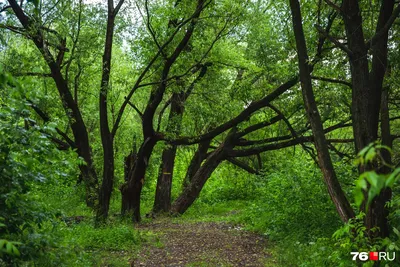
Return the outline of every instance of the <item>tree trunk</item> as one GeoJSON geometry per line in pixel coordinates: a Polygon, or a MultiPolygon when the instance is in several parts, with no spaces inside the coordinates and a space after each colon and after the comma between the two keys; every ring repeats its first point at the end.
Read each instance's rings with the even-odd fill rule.
{"type": "Polygon", "coordinates": [[[356,148],[356,152],[359,151],[370,143],[377,139],[377,126],[373,127],[378,124],[380,95],[375,99],[371,89],[371,85],[369,79],[367,48],[365,44],[362,22],[361,12],[357,0],[344,0],[342,7],[345,13],[343,17],[345,23],[348,45],[352,53],[349,57],[352,80],[352,109],[353,129],[356,148]],[[377,106],[376,101],[379,101],[377,106]]]}
{"type": "MultiPolygon", "coordinates": [[[[163,150],[159,173],[157,182],[155,198],[153,209],[155,213],[163,211],[164,212],[168,212],[170,208],[171,204],[171,196],[172,180],[177,147],[176,145],[171,145],[163,150]]],[[[182,118],[184,110],[184,92],[180,93],[174,93],[171,98],[171,107],[168,120],[168,124],[166,130],[167,134],[173,134],[175,135],[180,133],[181,126],[182,122],[182,118]]]]}
{"type": "Polygon", "coordinates": [[[98,197],[98,192],[97,188],[98,186],[97,179],[97,175],[92,162],[91,165],[88,165],[86,160],[85,159],[86,165],[79,165],[79,168],[81,173],[80,178],[84,181],[85,187],[85,201],[87,206],[91,208],[94,208],[96,204],[98,197]]]}
{"type": "Polygon", "coordinates": [[[122,216],[128,216],[126,215],[132,216],[133,223],[134,222],[140,222],[141,218],[140,213],[140,197],[143,184],[142,185],[142,180],[139,181],[135,180],[131,185],[126,183],[127,184],[122,185],[120,189],[122,197],[122,201],[121,212],[122,216]]]}
{"type": "Polygon", "coordinates": [[[210,155],[206,160],[204,164],[200,167],[193,177],[191,183],[186,187],[178,198],[174,202],[171,209],[172,213],[176,213],[183,214],[192,204],[198,197],[204,185],[212,173],[225,158],[226,156],[225,150],[226,150],[225,144],[222,144],[213,152],[210,155]]]}
{"type": "Polygon", "coordinates": [[[140,196],[141,192],[144,182],[148,163],[153,150],[155,145],[158,140],[154,137],[148,137],[143,143],[139,149],[133,169],[129,172],[128,176],[128,181],[121,187],[122,201],[121,211],[122,215],[132,215],[133,222],[139,222],[141,218],[140,215],[140,196]]]}
{"type": "MultiPolygon", "coordinates": [[[[387,66],[387,60],[388,48],[387,44],[388,40],[388,34],[386,33],[374,44],[372,44],[373,57],[372,64],[372,69],[370,73],[370,81],[372,93],[376,102],[375,103],[375,108],[379,109],[379,105],[380,103],[381,121],[381,132],[382,144],[392,148],[392,141],[390,133],[390,127],[388,103],[388,88],[383,91],[383,82],[387,66]]],[[[372,234],[382,237],[389,237],[389,226],[387,218],[389,214],[389,211],[386,205],[390,200],[392,196],[392,192],[390,188],[386,188],[374,199],[366,213],[366,225],[368,230],[378,226],[380,231],[372,234]]],[[[377,33],[382,29],[393,12],[394,4],[394,0],[388,0],[386,1],[382,1],[380,13],[376,30],[377,33]]],[[[384,161],[390,164],[391,162],[391,156],[389,151],[384,150],[381,154],[384,161]]],[[[392,170],[387,166],[382,165],[378,167],[378,173],[389,174],[392,170]]],[[[376,120],[376,124],[372,126],[378,129],[378,121],[376,120]]]]}
{"type": "MultiPolygon", "coordinates": [[[[352,79],[352,108],[353,130],[356,147],[356,152],[358,152],[367,145],[377,140],[378,136],[379,115],[381,102],[382,88],[383,81],[387,65],[387,49],[388,34],[386,31],[375,43],[371,44],[373,60],[372,61],[372,69],[369,74],[368,53],[363,32],[361,12],[359,8],[358,1],[354,0],[343,0],[342,9],[345,13],[343,17],[344,19],[349,47],[353,54],[349,56],[352,79]]],[[[365,211],[366,204],[362,208],[366,213],[365,224],[368,230],[379,226],[380,231],[369,233],[373,236],[387,237],[388,233],[387,214],[384,206],[391,197],[391,190],[382,190],[379,196],[375,198],[367,211],[365,211]]],[[[393,11],[394,4],[394,0],[382,1],[376,32],[381,32],[393,11]]],[[[388,171],[375,164],[368,166],[361,166],[359,169],[360,173],[374,168],[377,172],[384,173],[388,171]]],[[[381,125],[382,129],[382,137],[389,128],[389,127],[388,122],[381,125]]],[[[382,110],[384,113],[389,111],[382,110]]]]}
{"type": "Polygon", "coordinates": [[[162,161],[160,167],[156,190],[155,199],[153,209],[153,213],[164,212],[168,212],[170,208],[171,204],[171,198],[172,180],[173,174],[174,164],[177,148],[174,144],[172,146],[165,149],[162,154],[162,161]]]}
{"type": "MultiPolygon", "coordinates": [[[[368,229],[372,229],[374,227],[379,227],[379,231],[378,236],[383,237],[388,237],[390,231],[388,222],[387,218],[389,214],[389,210],[386,205],[390,200],[392,196],[392,192],[391,188],[384,188],[381,192],[372,202],[369,208],[366,213],[366,225],[368,229]]],[[[390,132],[389,110],[388,107],[388,91],[387,89],[382,92],[381,107],[381,128],[382,144],[392,148],[392,138],[390,132]]],[[[386,163],[392,164],[390,151],[385,150],[381,150],[381,156],[386,163]]],[[[379,173],[386,174],[390,173],[392,171],[390,167],[383,165],[382,164],[378,170],[379,173]]]]}
{"type": "Polygon", "coordinates": [[[206,159],[208,150],[211,142],[211,139],[199,143],[198,148],[193,156],[189,166],[186,173],[185,177],[183,181],[183,187],[182,185],[183,190],[191,183],[192,179],[197,171],[198,171],[200,167],[202,162],[206,159]]]}
{"type": "Polygon", "coordinates": [[[61,72],[61,67],[55,59],[49,49],[45,44],[43,32],[37,27],[36,22],[26,15],[19,4],[14,0],[10,0],[9,3],[18,19],[26,30],[32,34],[32,38],[30,38],[35,44],[38,49],[41,53],[51,72],[51,76],[55,83],[60,97],[61,103],[67,116],[71,121],[71,127],[78,155],[82,157],[86,164],[79,166],[81,172],[82,178],[85,183],[86,193],[86,204],[90,207],[94,207],[98,196],[97,185],[98,184],[97,177],[93,164],[87,129],[78,106],[74,100],[68,85],[68,81],[65,80],[61,72]]]}
{"type": "Polygon", "coordinates": [[[317,152],[319,166],[323,174],[324,180],[331,198],[334,203],[342,221],[347,222],[349,219],[354,217],[354,212],[341,187],[336,175],[329,152],[320,115],[316,104],[311,81],[309,61],[307,51],[306,43],[302,26],[302,20],[300,6],[298,0],[290,0],[290,4],[292,15],[293,28],[295,36],[297,49],[301,84],[304,103],[309,122],[310,122],[314,137],[314,141],[317,152]]]}
{"type": "Polygon", "coordinates": [[[102,65],[102,76],[99,97],[100,125],[100,130],[103,152],[103,179],[99,194],[99,205],[97,211],[97,220],[104,220],[108,217],[109,205],[114,183],[114,139],[110,131],[108,119],[108,104],[107,100],[110,87],[109,83],[110,79],[112,52],[113,38],[114,34],[115,16],[114,12],[113,1],[108,1],[108,14],[106,36],[102,65]]]}

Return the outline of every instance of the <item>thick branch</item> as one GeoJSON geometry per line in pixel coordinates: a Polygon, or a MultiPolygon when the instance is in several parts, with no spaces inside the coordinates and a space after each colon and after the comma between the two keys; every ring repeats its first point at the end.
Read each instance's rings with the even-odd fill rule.
{"type": "MultiPolygon", "coordinates": [[[[314,142],[314,136],[302,136],[295,139],[293,139],[286,141],[280,142],[273,144],[268,144],[261,146],[253,148],[238,150],[233,150],[229,152],[229,157],[246,157],[269,151],[282,149],[285,148],[309,142],[314,142]]],[[[334,143],[338,141],[340,143],[350,143],[354,142],[354,139],[327,139],[328,144],[329,143],[334,143]]]]}
{"type": "Polygon", "coordinates": [[[397,17],[399,16],[400,12],[400,4],[393,10],[392,14],[387,21],[384,26],[384,27],[379,30],[371,39],[367,41],[366,46],[368,48],[369,48],[379,41],[384,35],[386,35],[392,26],[397,17]]]}
{"type": "Polygon", "coordinates": [[[216,136],[237,125],[245,120],[249,117],[255,112],[267,106],[271,102],[277,98],[286,91],[295,85],[298,81],[298,75],[290,80],[283,84],[277,88],[271,93],[260,100],[256,101],[252,103],[238,115],[234,118],[228,121],[217,127],[205,134],[195,137],[183,137],[175,139],[169,139],[168,137],[162,136],[161,138],[167,141],[172,144],[181,145],[188,145],[197,143],[214,138],[216,136]]]}

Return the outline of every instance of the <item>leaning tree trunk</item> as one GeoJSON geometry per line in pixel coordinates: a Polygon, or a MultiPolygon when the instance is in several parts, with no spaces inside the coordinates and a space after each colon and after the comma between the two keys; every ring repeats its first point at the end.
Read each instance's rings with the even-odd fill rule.
{"type": "Polygon", "coordinates": [[[347,222],[349,219],[354,217],[354,212],[351,207],[349,202],[346,197],[336,176],[329,152],[321,118],[316,104],[312,86],[306,43],[302,26],[302,20],[300,6],[298,0],[290,0],[290,4],[292,15],[293,28],[295,36],[297,49],[301,84],[304,103],[309,122],[310,122],[314,137],[314,141],[317,152],[319,166],[323,174],[324,180],[331,198],[334,203],[342,221],[347,222]]]}
{"type": "Polygon", "coordinates": [[[189,208],[198,197],[202,189],[206,182],[213,172],[225,158],[226,160],[227,152],[233,148],[232,141],[233,134],[229,134],[225,141],[216,149],[209,155],[203,165],[200,167],[192,178],[190,184],[186,187],[178,198],[174,202],[171,209],[171,212],[177,214],[177,213],[182,214],[189,208]]]}
{"type": "Polygon", "coordinates": [[[183,190],[191,183],[192,179],[197,171],[198,171],[202,163],[207,157],[207,152],[209,148],[211,141],[211,139],[199,143],[198,148],[192,158],[183,181],[183,185],[182,186],[183,190]]]}
{"type": "Polygon", "coordinates": [[[129,172],[128,177],[129,180],[123,185],[122,185],[120,189],[122,196],[122,202],[121,211],[122,215],[131,215],[134,222],[139,222],[141,218],[140,213],[140,199],[142,188],[144,183],[147,166],[149,162],[152,152],[157,141],[156,137],[148,137],[143,143],[139,149],[133,169],[129,172]]]}

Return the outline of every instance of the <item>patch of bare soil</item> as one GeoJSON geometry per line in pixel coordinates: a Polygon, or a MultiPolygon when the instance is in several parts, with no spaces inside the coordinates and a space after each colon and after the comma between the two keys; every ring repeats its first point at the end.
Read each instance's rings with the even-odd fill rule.
{"type": "Polygon", "coordinates": [[[157,267],[161,266],[176,267],[184,266],[188,267],[193,266],[252,266],[250,267],[264,266],[264,262],[269,255],[264,251],[266,244],[266,239],[258,235],[230,225],[225,223],[204,222],[196,223],[187,223],[181,224],[169,222],[153,222],[153,223],[142,225],[137,228],[147,230],[157,234],[160,239],[161,245],[156,246],[153,244],[144,245],[144,247],[135,260],[130,264],[135,267],[142,266],[157,267]]]}

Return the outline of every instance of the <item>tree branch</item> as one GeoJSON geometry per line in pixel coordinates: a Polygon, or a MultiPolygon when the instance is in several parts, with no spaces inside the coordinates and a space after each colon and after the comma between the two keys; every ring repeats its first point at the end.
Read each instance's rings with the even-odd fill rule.
{"type": "Polygon", "coordinates": [[[142,117],[143,119],[143,114],[133,103],[129,101],[128,104],[137,112],[141,119],[142,117]]]}
{"type": "Polygon", "coordinates": [[[333,83],[345,85],[351,88],[352,88],[352,84],[349,82],[341,80],[329,78],[316,76],[311,76],[312,79],[317,80],[333,83]]]}
{"type": "Polygon", "coordinates": [[[259,172],[255,169],[253,168],[249,165],[237,159],[233,158],[227,158],[226,160],[236,166],[246,171],[251,174],[258,174],[259,172]]]}
{"type": "Polygon", "coordinates": [[[336,39],[328,34],[321,26],[317,25],[315,25],[316,29],[325,37],[329,39],[332,43],[334,43],[336,47],[337,47],[343,51],[350,57],[354,56],[353,55],[353,52],[346,46],[342,43],[341,43],[336,39]]]}
{"type": "Polygon", "coordinates": [[[393,11],[392,15],[390,17],[381,30],[374,35],[371,39],[366,42],[366,45],[367,49],[368,49],[376,43],[383,35],[387,34],[397,17],[399,16],[400,12],[400,3],[393,11]]]}
{"type": "Polygon", "coordinates": [[[335,10],[340,13],[342,13],[342,8],[341,10],[340,6],[336,5],[336,4],[329,0],[324,0],[327,5],[331,7],[335,10]]]}
{"type": "Polygon", "coordinates": [[[156,54],[150,61],[139,76],[134,85],[128,94],[120,108],[117,114],[117,116],[111,132],[112,136],[114,137],[117,131],[125,109],[136,90],[140,87],[141,83],[145,76],[159,56],[164,48],[173,41],[175,37],[182,27],[188,23],[193,19],[195,14],[191,14],[193,15],[188,19],[184,20],[178,25],[177,26],[175,30],[167,41],[161,46],[161,50],[159,49],[156,54]]]}
{"type": "Polygon", "coordinates": [[[237,125],[245,120],[249,117],[255,112],[262,108],[267,106],[271,102],[277,98],[292,87],[297,84],[298,80],[298,75],[285,83],[281,85],[272,92],[260,100],[256,101],[252,103],[238,115],[234,118],[224,123],[205,134],[195,137],[182,137],[175,139],[170,139],[165,136],[160,136],[160,138],[172,144],[181,145],[188,145],[197,143],[214,138],[216,136],[237,125]]]}

